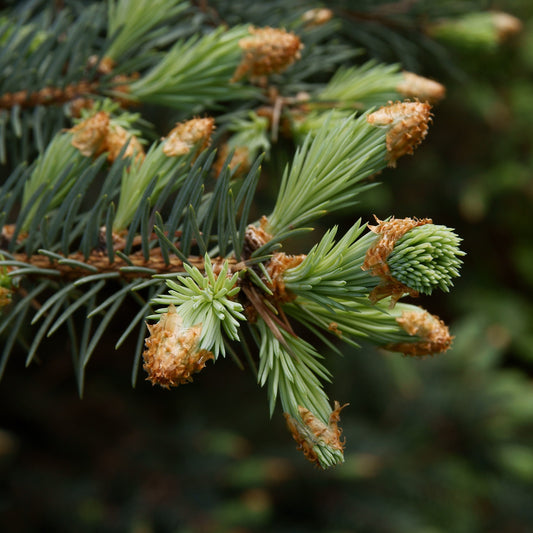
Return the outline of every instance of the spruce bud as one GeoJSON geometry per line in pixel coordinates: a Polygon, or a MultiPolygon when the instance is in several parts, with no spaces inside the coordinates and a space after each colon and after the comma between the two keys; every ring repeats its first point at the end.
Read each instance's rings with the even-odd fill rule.
{"type": "Polygon", "coordinates": [[[251,36],[241,39],[238,44],[243,51],[243,57],[233,76],[232,81],[237,81],[246,75],[252,79],[283,71],[301,57],[300,50],[304,47],[298,36],[291,32],[270,27],[260,28],[250,27],[249,32],[251,36]]]}
{"type": "Polygon", "coordinates": [[[175,306],[170,304],[167,312],[163,314],[157,324],[147,326],[150,332],[150,336],[146,341],[146,349],[143,354],[144,362],[143,368],[148,374],[148,380],[165,388],[182,384],[192,381],[191,375],[202,370],[209,359],[214,359],[214,355],[209,351],[199,349],[202,330],[202,325],[198,324],[189,328],[182,328],[182,318],[177,312],[175,306]]]}
{"type": "Polygon", "coordinates": [[[425,77],[410,72],[404,71],[402,74],[403,80],[397,85],[396,89],[400,94],[407,98],[415,98],[423,102],[427,102],[433,104],[437,103],[444,98],[446,91],[444,85],[425,77]]]}
{"type": "Polygon", "coordinates": [[[382,281],[370,294],[371,300],[376,301],[391,295],[393,304],[405,293],[416,296],[420,293],[430,294],[437,287],[447,292],[452,284],[452,278],[459,276],[459,268],[462,262],[459,257],[465,255],[459,248],[460,239],[450,228],[432,224],[431,219],[397,219],[393,218],[387,221],[378,221],[378,226],[368,226],[372,231],[380,236],[372,246],[367,250],[362,269],[380,277],[382,281]]]}
{"type": "Polygon", "coordinates": [[[80,122],[68,131],[72,134],[72,145],[80,151],[85,157],[98,156],[106,150],[106,139],[108,132],[110,117],[108,113],[101,111],[88,118],[80,122]]]}
{"type": "Polygon", "coordinates": [[[428,103],[418,102],[398,102],[396,103],[391,103],[368,115],[367,120],[370,124],[379,127],[384,127],[388,129],[386,137],[387,157],[389,166],[395,167],[397,159],[406,154],[412,154],[415,148],[420,144],[427,134],[429,122],[431,119],[431,107],[428,103]]]}
{"type": "Polygon", "coordinates": [[[417,311],[403,311],[400,317],[396,318],[396,322],[410,335],[419,337],[420,340],[413,342],[404,342],[388,344],[384,347],[391,351],[400,352],[405,355],[416,356],[432,355],[438,353],[442,353],[448,350],[451,345],[453,338],[450,334],[448,328],[442,320],[419,307],[417,311]]]}
{"type": "Polygon", "coordinates": [[[335,465],[344,461],[344,457],[343,453],[345,442],[340,439],[342,431],[338,425],[340,418],[340,411],[349,404],[340,406],[339,402],[335,400],[334,409],[330,414],[329,421],[327,425],[319,418],[309,410],[301,406],[298,406],[299,418],[294,418],[288,413],[284,413],[289,430],[297,444],[297,448],[302,450],[306,458],[315,465],[324,468],[335,465]]]}
{"type": "Polygon", "coordinates": [[[170,132],[167,137],[162,151],[169,157],[185,155],[197,146],[201,151],[209,146],[212,132],[214,128],[214,118],[195,118],[182,123],[178,123],[170,132]]]}

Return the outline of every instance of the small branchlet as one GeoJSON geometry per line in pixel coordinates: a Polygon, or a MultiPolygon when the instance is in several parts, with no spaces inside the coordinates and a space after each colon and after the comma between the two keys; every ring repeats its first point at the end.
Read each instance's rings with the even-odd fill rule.
{"type": "Polygon", "coordinates": [[[456,18],[445,19],[430,25],[426,30],[431,36],[446,43],[465,48],[476,49],[494,49],[510,37],[522,31],[523,25],[519,19],[505,12],[491,11],[471,12],[456,18]]]}
{"type": "Polygon", "coordinates": [[[447,327],[440,319],[417,306],[400,302],[392,308],[388,299],[374,304],[362,299],[354,300],[344,300],[342,308],[327,308],[317,302],[297,299],[285,307],[287,314],[307,325],[315,334],[317,328],[334,335],[339,339],[353,346],[357,346],[357,339],[364,339],[379,347],[389,350],[417,356],[438,354],[446,351],[451,345],[452,340],[447,327]]]}
{"type": "MultiPolygon", "coordinates": [[[[359,109],[363,110],[380,105],[384,102],[407,98],[408,99],[435,104],[445,97],[445,87],[441,84],[428,78],[409,72],[400,72],[399,65],[394,64],[390,65],[380,63],[371,59],[362,65],[339,69],[324,88],[319,91],[308,105],[314,111],[322,109],[327,105],[342,109],[359,109]]],[[[305,123],[308,119],[303,116],[298,120],[305,123]]]]}
{"type": "Polygon", "coordinates": [[[284,413],[288,428],[297,444],[297,449],[301,449],[307,460],[319,467],[324,469],[338,464],[344,462],[344,456],[343,452],[346,441],[340,439],[342,431],[338,424],[340,420],[340,411],[349,404],[341,406],[338,401],[335,401],[334,408],[329,417],[329,420],[327,424],[308,409],[302,406],[298,406],[299,417],[293,417],[288,413],[284,413]]]}
{"type": "Polygon", "coordinates": [[[365,227],[358,222],[348,230],[344,237],[335,243],[336,227],[327,232],[319,243],[296,265],[289,265],[285,271],[273,272],[272,279],[276,286],[276,276],[283,276],[283,288],[305,299],[339,307],[342,300],[368,296],[373,303],[391,295],[393,304],[404,295],[416,296],[421,292],[429,295],[436,287],[448,292],[454,277],[459,276],[460,258],[465,253],[459,250],[460,238],[449,228],[432,224],[430,219],[392,219],[385,221],[378,221],[378,226],[369,226],[370,232],[361,235],[365,227]]]}
{"type": "Polygon", "coordinates": [[[374,286],[374,282],[361,268],[367,250],[374,237],[368,233],[362,236],[365,227],[359,220],[347,232],[342,239],[335,243],[334,239],[337,232],[337,227],[333,228],[326,233],[318,244],[314,246],[303,260],[297,265],[292,265],[282,274],[285,288],[299,297],[336,307],[342,306],[340,300],[366,296],[374,286]]]}
{"type": "Polygon", "coordinates": [[[113,224],[113,231],[118,233],[126,229],[128,225],[132,220],[145,191],[155,177],[156,181],[150,197],[152,203],[156,202],[162,192],[171,180],[171,192],[176,191],[186,178],[190,165],[201,150],[209,145],[211,133],[214,126],[214,120],[210,118],[190,120],[179,124],[164,138],[158,143],[153,144],[143,161],[137,160],[124,171],[116,214],[113,224]]]}
{"type": "Polygon", "coordinates": [[[248,34],[246,26],[236,26],[229,29],[223,27],[200,37],[196,35],[186,40],[179,40],[165,53],[161,61],[128,86],[128,92],[123,96],[134,102],[151,103],[178,109],[190,110],[192,102],[202,102],[202,108],[212,105],[217,101],[232,100],[253,97],[258,92],[255,88],[243,86],[235,83],[230,86],[231,77],[238,65],[241,55],[238,42],[248,34]]]}
{"type": "Polygon", "coordinates": [[[115,36],[106,53],[105,59],[114,63],[119,61],[136,47],[140,47],[156,33],[157,28],[187,8],[186,3],[181,0],[139,0],[133,3],[126,0],[113,0],[108,3],[108,34],[115,36]]]}
{"type": "Polygon", "coordinates": [[[341,108],[365,110],[391,100],[400,98],[398,87],[404,79],[399,71],[399,66],[394,64],[390,65],[380,63],[374,60],[370,60],[361,65],[338,69],[326,86],[317,93],[315,98],[319,101],[313,106],[318,108],[323,107],[325,103],[341,108]]]}

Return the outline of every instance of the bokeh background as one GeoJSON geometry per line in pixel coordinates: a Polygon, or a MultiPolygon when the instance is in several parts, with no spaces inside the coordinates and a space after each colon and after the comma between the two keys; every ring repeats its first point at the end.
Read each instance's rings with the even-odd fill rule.
{"type": "MultiPolygon", "coordinates": [[[[446,100],[438,106],[428,138],[412,158],[403,158],[396,169],[380,176],[385,185],[368,192],[356,216],[431,217],[437,223],[457,228],[467,253],[461,275],[451,293],[421,299],[419,303],[448,322],[456,338],[452,350],[438,357],[415,360],[365,347],[360,350],[344,348],[344,358],[328,354],[328,365],[336,379],[328,389],[330,397],[351,405],[342,412],[342,425],[347,442],[345,465],[325,472],[313,469],[296,450],[280,415],[269,420],[265,391],[258,389],[250,372],[240,370],[229,360],[221,360],[198,376],[193,383],[168,393],[140,380],[134,389],[130,386],[131,362],[126,349],[116,353],[104,344],[89,366],[83,400],[79,398],[68,355],[52,347],[37,365],[24,369],[24,358],[13,356],[0,388],[0,530],[8,532],[81,532],[182,533],[308,532],[349,533],[527,533],[533,530],[533,7],[529,0],[486,3],[522,18],[523,32],[498,49],[452,47],[454,69],[438,64],[423,65],[422,74],[438,77],[448,88],[446,100]]],[[[353,223],[353,213],[346,213],[341,225],[353,223]]]]}

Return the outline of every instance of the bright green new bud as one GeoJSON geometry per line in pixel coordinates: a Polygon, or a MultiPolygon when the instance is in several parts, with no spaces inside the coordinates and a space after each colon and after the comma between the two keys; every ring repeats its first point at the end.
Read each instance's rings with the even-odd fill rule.
{"type": "MultiPolygon", "coordinates": [[[[238,273],[228,276],[228,262],[226,261],[216,277],[209,258],[206,254],[204,266],[205,273],[200,272],[195,266],[183,265],[189,276],[181,276],[177,278],[178,282],[169,279],[165,280],[170,289],[168,294],[154,298],[151,302],[167,305],[173,304],[183,321],[183,329],[202,324],[202,337],[198,346],[198,350],[206,350],[213,353],[216,360],[220,352],[225,356],[223,330],[230,339],[237,340],[238,334],[239,320],[245,320],[242,304],[232,299],[240,291],[237,285],[238,273]]],[[[168,307],[157,309],[157,313],[167,313],[168,307]]],[[[153,315],[148,318],[159,318],[159,315],[153,315]]]]}
{"type": "Polygon", "coordinates": [[[406,293],[415,296],[419,293],[430,294],[436,287],[448,292],[454,277],[459,276],[459,268],[462,262],[460,257],[466,254],[459,249],[460,238],[451,229],[441,225],[434,225],[430,219],[392,219],[385,221],[379,221],[377,226],[369,227],[372,231],[380,236],[368,250],[362,268],[373,276],[381,278],[380,284],[376,286],[370,295],[371,300],[377,301],[388,296],[393,296],[393,303],[406,293]]]}
{"type": "Polygon", "coordinates": [[[439,288],[446,292],[453,286],[452,279],[459,276],[459,269],[462,262],[460,257],[466,254],[458,248],[461,240],[450,228],[442,225],[426,224],[412,229],[397,241],[387,260],[391,275],[396,279],[410,288],[425,294],[431,294],[435,288],[439,288]]]}

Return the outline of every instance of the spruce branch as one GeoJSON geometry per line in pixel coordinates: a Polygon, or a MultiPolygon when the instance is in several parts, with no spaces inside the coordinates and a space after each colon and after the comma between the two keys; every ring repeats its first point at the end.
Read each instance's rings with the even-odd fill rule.
{"type": "MultiPolygon", "coordinates": [[[[332,380],[327,353],[339,352],[339,339],[357,347],[361,339],[388,350],[416,356],[446,352],[453,339],[441,319],[400,299],[451,288],[461,265],[460,239],[450,228],[433,224],[430,219],[388,219],[371,226],[358,221],[341,237],[335,225],[304,255],[287,255],[283,250],[284,242],[308,232],[320,216],[356,206],[364,191],[377,185],[371,178],[413,151],[427,135],[432,105],[444,96],[444,86],[377,59],[361,61],[368,56],[337,30],[350,23],[337,18],[342,11],[276,3],[279,12],[262,3],[243,10],[244,2],[214,7],[175,0],[109,0],[106,10],[98,3],[84,11],[69,5],[35,16],[30,4],[12,28],[0,19],[0,42],[6,50],[0,56],[0,157],[12,152],[28,161],[11,171],[0,188],[0,332],[6,338],[0,360],[0,376],[17,341],[22,340],[30,365],[47,338],[58,338],[64,330],[71,348],[78,387],[82,394],[85,370],[101,339],[119,313],[135,303],[131,321],[115,338],[117,349],[137,329],[132,382],[142,362],[148,380],[165,388],[186,384],[210,361],[228,353],[241,365],[237,348],[242,347],[261,387],[266,387],[271,416],[279,402],[293,437],[308,459],[323,469],[344,461],[339,417],[344,405],[329,401],[325,385],[332,380]],[[257,193],[258,184],[271,184],[278,177],[281,183],[274,200],[257,193]],[[28,344],[22,338],[27,325],[34,335],[28,344]],[[247,343],[250,335],[258,347],[254,354],[247,343]],[[148,146],[138,128],[154,141],[148,146]],[[123,109],[135,105],[135,114],[123,109]]],[[[403,31],[419,23],[409,8],[395,24],[385,4],[362,14],[349,9],[347,17],[403,31]]]]}
{"type": "Polygon", "coordinates": [[[306,224],[324,214],[353,204],[359,193],[366,187],[359,182],[386,166],[385,157],[386,153],[385,136],[383,131],[370,125],[364,115],[358,118],[351,117],[338,123],[329,121],[318,130],[314,138],[308,137],[304,143],[296,152],[292,165],[285,169],[276,203],[272,212],[268,217],[267,232],[274,235],[306,224]]]}
{"type": "Polygon", "coordinates": [[[288,229],[298,227],[326,213],[354,205],[356,197],[369,186],[360,182],[389,165],[394,167],[398,158],[413,151],[426,135],[430,116],[430,106],[424,103],[407,102],[388,105],[372,113],[337,121],[331,118],[319,128],[314,137],[308,136],[296,153],[291,167],[287,166],[284,172],[278,198],[265,229],[270,234],[282,233],[288,229]]]}
{"type": "Polygon", "coordinates": [[[364,228],[359,221],[351,227],[340,241],[333,243],[337,228],[330,229],[321,240],[297,266],[287,268],[281,273],[284,288],[300,297],[312,300],[326,306],[341,307],[344,300],[367,297],[374,301],[393,295],[393,303],[406,294],[417,296],[419,292],[430,294],[437,288],[447,292],[452,284],[452,278],[457,277],[464,253],[459,248],[460,239],[451,229],[444,226],[432,224],[431,220],[394,219],[379,222],[378,226],[370,226],[370,231],[362,235],[364,228]]]}

